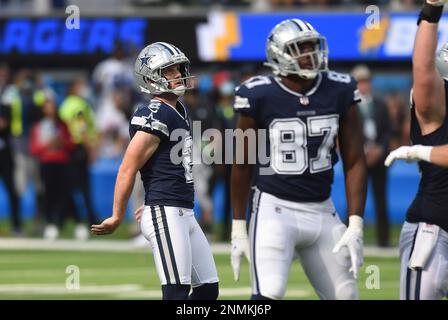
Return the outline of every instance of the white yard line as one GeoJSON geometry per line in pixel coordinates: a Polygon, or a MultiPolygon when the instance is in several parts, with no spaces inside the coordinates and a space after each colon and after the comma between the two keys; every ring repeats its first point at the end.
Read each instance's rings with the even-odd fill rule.
{"type": "MultiPolygon", "coordinates": [[[[4,279],[8,280],[13,279],[34,279],[38,277],[43,278],[41,277],[53,278],[57,277],[66,278],[65,267],[57,268],[56,267],[51,269],[38,269],[4,270],[0,271],[0,280],[4,279]]],[[[132,268],[120,269],[116,268],[98,269],[93,269],[89,267],[85,269],[84,268],[80,268],[82,276],[101,278],[108,278],[116,275],[124,277],[127,276],[133,276],[137,274],[145,275],[149,275],[153,274],[156,270],[149,268],[132,268]]]]}
{"type": "Polygon", "coordinates": [[[50,284],[22,284],[0,285],[0,294],[71,294],[115,294],[118,292],[136,292],[143,290],[143,287],[140,285],[129,284],[123,285],[115,285],[93,286],[83,286],[81,285],[79,289],[75,289],[71,290],[65,287],[64,283],[60,285],[50,284]]]}
{"type": "MultiPolygon", "coordinates": [[[[81,285],[79,289],[71,290],[67,289],[64,285],[46,284],[11,284],[9,285],[0,285],[0,294],[7,294],[12,296],[25,294],[30,295],[38,295],[47,294],[51,295],[64,294],[110,294],[115,296],[118,298],[161,298],[161,290],[144,290],[142,285],[131,284],[125,285],[83,286],[81,285]]],[[[239,288],[220,288],[220,297],[246,296],[249,298],[251,294],[251,289],[248,287],[243,287],[239,288]]],[[[292,297],[296,298],[305,297],[313,293],[307,290],[293,289],[295,290],[288,290],[285,297],[292,297]]]]}
{"type": "MultiPolygon", "coordinates": [[[[53,242],[40,239],[22,239],[2,238],[0,241],[0,251],[15,250],[39,250],[72,251],[92,251],[115,252],[150,252],[151,250],[150,246],[144,247],[135,245],[133,241],[129,240],[92,240],[83,242],[74,240],[57,240],[53,242]]],[[[366,246],[364,250],[365,255],[371,257],[398,257],[399,253],[398,248],[381,248],[370,246],[366,246]]],[[[214,254],[230,254],[230,243],[212,243],[212,250],[214,254]]]]}

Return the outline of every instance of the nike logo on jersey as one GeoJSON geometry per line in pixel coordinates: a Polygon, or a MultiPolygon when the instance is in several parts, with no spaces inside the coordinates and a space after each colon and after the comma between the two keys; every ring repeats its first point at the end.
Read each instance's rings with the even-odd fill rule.
{"type": "Polygon", "coordinates": [[[297,111],[296,115],[297,114],[299,116],[311,116],[316,115],[316,111],[314,110],[309,110],[307,111],[297,111]]]}

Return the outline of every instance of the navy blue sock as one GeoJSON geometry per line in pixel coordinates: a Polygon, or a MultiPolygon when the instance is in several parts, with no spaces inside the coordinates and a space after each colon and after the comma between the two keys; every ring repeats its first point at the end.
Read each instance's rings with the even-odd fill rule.
{"type": "Polygon", "coordinates": [[[165,300],[186,300],[188,299],[188,295],[190,291],[190,285],[185,285],[172,284],[168,285],[162,285],[162,299],[165,300]]]}
{"type": "Polygon", "coordinates": [[[217,300],[219,293],[219,287],[218,282],[214,283],[210,283],[202,284],[201,286],[193,288],[191,295],[189,297],[190,300],[217,300]]]}
{"type": "Polygon", "coordinates": [[[274,300],[269,298],[268,298],[259,294],[255,294],[254,296],[254,293],[251,297],[251,300],[274,300]]]}

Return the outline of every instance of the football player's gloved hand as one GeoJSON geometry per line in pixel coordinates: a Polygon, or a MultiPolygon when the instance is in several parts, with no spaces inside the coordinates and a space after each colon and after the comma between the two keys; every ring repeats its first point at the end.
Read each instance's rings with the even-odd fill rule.
{"type": "Polygon", "coordinates": [[[421,160],[430,162],[430,156],[432,148],[431,146],[415,145],[413,146],[403,146],[396,149],[391,152],[387,157],[385,161],[385,166],[391,166],[395,160],[400,159],[406,160],[409,164],[409,162],[421,161],[421,160]]]}
{"type": "Polygon", "coordinates": [[[363,263],[363,218],[357,215],[351,215],[349,218],[349,225],[342,237],[333,249],[333,253],[338,253],[341,248],[345,246],[348,248],[351,260],[351,267],[348,272],[353,272],[355,279],[357,278],[359,269],[363,263]]]}
{"type": "Polygon", "coordinates": [[[246,221],[238,219],[233,219],[232,225],[231,242],[231,265],[233,270],[235,282],[239,280],[241,258],[244,254],[250,263],[249,242],[246,227],[246,221]]]}
{"type": "Polygon", "coordinates": [[[426,4],[427,3],[430,5],[436,6],[440,6],[445,4],[446,0],[426,0],[426,4]]]}

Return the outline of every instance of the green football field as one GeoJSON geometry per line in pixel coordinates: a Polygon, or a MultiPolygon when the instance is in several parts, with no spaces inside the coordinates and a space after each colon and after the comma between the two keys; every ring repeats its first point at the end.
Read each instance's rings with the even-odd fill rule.
{"type": "MultiPolygon", "coordinates": [[[[160,288],[153,261],[151,252],[143,250],[112,252],[97,251],[33,250],[9,250],[0,250],[0,299],[161,299],[160,288]]],[[[398,258],[382,257],[365,257],[364,265],[360,272],[359,286],[361,299],[397,299],[399,295],[399,265],[398,258]],[[366,271],[376,269],[375,279],[366,271]],[[372,288],[372,282],[377,286],[372,288]]],[[[242,266],[242,273],[240,282],[234,282],[228,254],[214,254],[220,280],[220,299],[246,299],[250,298],[249,275],[249,268],[246,260],[242,266]]],[[[291,268],[286,299],[318,299],[307,280],[298,262],[291,268]]]]}
{"type": "MultiPolygon", "coordinates": [[[[69,242],[64,245],[71,250],[24,249],[38,242],[45,243],[33,230],[34,224],[29,220],[25,225],[27,237],[19,249],[10,249],[8,244],[1,246],[2,241],[15,241],[9,232],[8,221],[0,220],[0,299],[161,299],[160,286],[150,249],[122,249],[111,252],[103,250],[93,251],[76,251],[77,241],[69,242]],[[73,270],[79,270],[79,290],[75,285],[73,270]]],[[[359,286],[361,299],[397,299],[399,295],[399,264],[398,257],[374,257],[367,255],[360,273],[359,286]],[[379,289],[372,288],[372,275],[366,271],[376,270],[380,273],[375,275],[379,289]]],[[[249,267],[247,261],[243,262],[240,282],[234,282],[229,255],[221,252],[214,254],[220,280],[220,299],[248,299],[250,295],[249,267]]],[[[302,270],[297,260],[291,268],[286,299],[318,299],[302,270]]],[[[131,239],[131,224],[127,223],[118,229],[114,235],[105,237],[94,237],[84,245],[90,246],[102,241],[107,249],[131,239]]],[[[364,241],[367,246],[374,246],[374,229],[370,226],[366,226],[364,241]]],[[[69,223],[61,234],[62,241],[72,241],[74,224],[69,223]]],[[[391,238],[395,248],[398,244],[399,226],[394,226],[391,230],[391,238]]],[[[391,248],[393,254],[399,250],[391,248]]]]}

